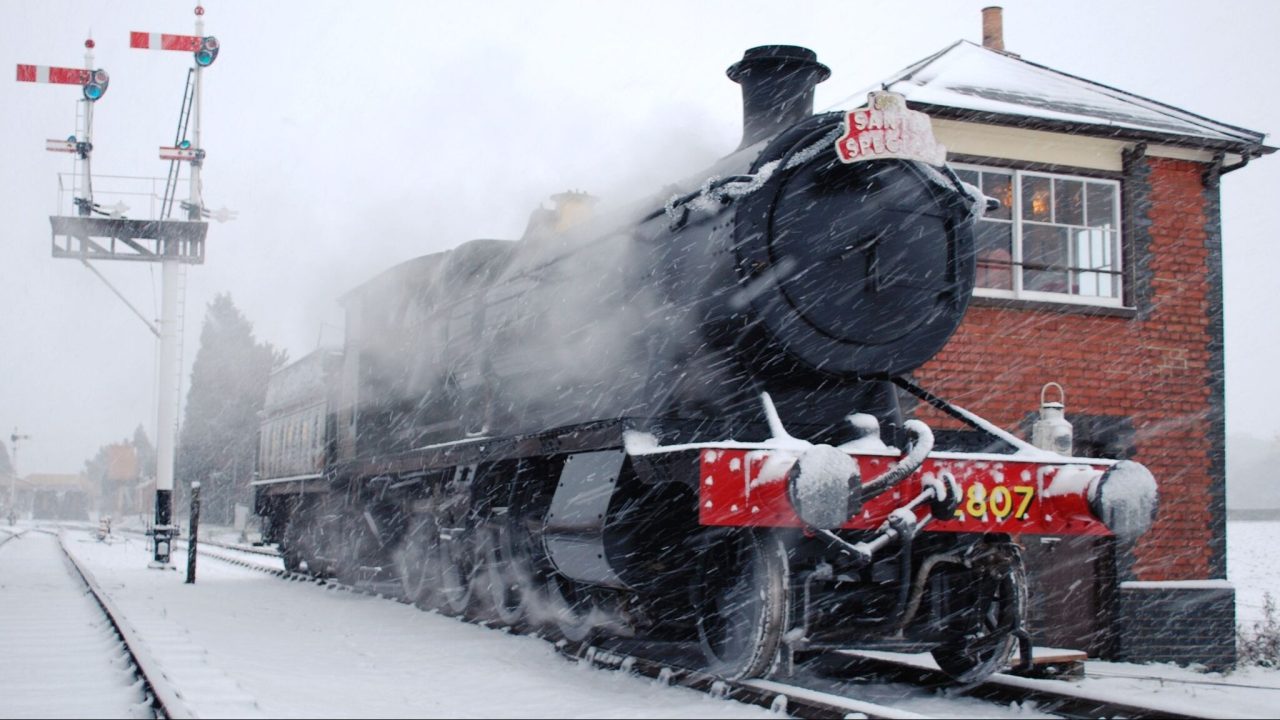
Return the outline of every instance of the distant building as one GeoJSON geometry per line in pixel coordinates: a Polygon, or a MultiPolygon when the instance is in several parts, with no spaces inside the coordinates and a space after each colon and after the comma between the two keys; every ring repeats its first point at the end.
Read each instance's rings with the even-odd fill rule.
{"type": "Polygon", "coordinates": [[[21,513],[28,514],[34,520],[89,520],[89,511],[95,504],[97,497],[96,489],[84,474],[30,474],[20,479],[18,506],[21,513]]]}
{"type": "MultiPolygon", "coordinates": [[[[1001,202],[978,226],[978,283],[966,319],[942,352],[914,375],[924,387],[1027,437],[1043,384],[1052,380],[1066,387],[1067,419],[1074,424],[1076,455],[1131,457],[1151,468],[1161,486],[1160,514],[1154,528],[1132,550],[1089,539],[1026,538],[1033,579],[1048,596],[1036,609],[1039,644],[1087,646],[1094,654],[1135,659],[1198,661],[1217,668],[1234,663],[1234,592],[1226,580],[1225,447],[1220,177],[1276,149],[1263,144],[1265,136],[1022,59],[1004,50],[998,7],[984,10],[984,46],[960,41],[884,80],[880,87],[905,95],[911,108],[927,112],[960,177],[1001,202]]],[[[975,449],[982,440],[943,415],[918,409],[952,443],[975,449]]]]}
{"type": "Polygon", "coordinates": [[[101,476],[96,479],[100,487],[101,495],[99,509],[102,514],[117,517],[138,515],[149,516],[154,509],[154,478],[144,476],[135,446],[127,441],[105,446],[105,465],[95,469],[101,476]]]}

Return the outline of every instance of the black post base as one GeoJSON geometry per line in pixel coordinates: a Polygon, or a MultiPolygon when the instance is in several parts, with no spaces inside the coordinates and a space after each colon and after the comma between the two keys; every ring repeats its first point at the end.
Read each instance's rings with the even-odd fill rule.
{"type": "Polygon", "coordinates": [[[172,490],[156,490],[155,524],[152,530],[154,555],[149,566],[153,568],[172,568],[171,558],[173,537],[175,529],[172,525],[172,490]]]}

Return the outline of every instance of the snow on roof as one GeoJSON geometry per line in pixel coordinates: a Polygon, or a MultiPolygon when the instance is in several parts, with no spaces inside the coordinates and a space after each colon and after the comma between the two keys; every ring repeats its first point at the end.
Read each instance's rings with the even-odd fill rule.
{"type": "MultiPolygon", "coordinates": [[[[879,86],[904,95],[911,105],[925,110],[934,116],[1000,124],[1035,125],[1081,133],[1155,140],[1259,154],[1275,150],[1262,146],[1265,134],[1221,123],[1178,108],[1036,64],[1013,55],[961,40],[887,78],[879,86]]],[[[849,99],[855,105],[862,105],[866,92],[849,99]]]]}

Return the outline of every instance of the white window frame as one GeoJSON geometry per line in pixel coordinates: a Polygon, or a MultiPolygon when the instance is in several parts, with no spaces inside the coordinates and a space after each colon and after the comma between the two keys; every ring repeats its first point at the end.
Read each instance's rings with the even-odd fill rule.
{"type": "MultiPolygon", "coordinates": [[[[1122,184],[1117,180],[1070,174],[1027,170],[1000,166],[969,163],[952,163],[954,169],[1011,175],[1013,195],[1011,218],[1013,245],[1011,267],[1012,289],[975,287],[973,296],[1120,308],[1125,308],[1126,283],[1123,229],[1122,184]],[[1081,295],[1068,292],[1050,292],[1023,289],[1023,248],[1022,181],[1023,177],[1037,177],[1078,181],[1106,185],[1114,188],[1115,222],[1113,248],[1117,292],[1115,297],[1081,295]]],[[[1045,223],[1055,227],[1077,227],[1059,223],[1045,223]]],[[[1070,275],[1076,274],[1077,268],[1069,268],[1070,275]]],[[[1050,192],[1050,203],[1055,202],[1054,195],[1050,192]]],[[[1087,214],[1087,190],[1084,199],[1087,214]]]]}

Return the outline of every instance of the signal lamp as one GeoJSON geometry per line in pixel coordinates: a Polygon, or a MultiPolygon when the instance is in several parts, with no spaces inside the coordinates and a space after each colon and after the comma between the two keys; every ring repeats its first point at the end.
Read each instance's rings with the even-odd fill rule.
{"type": "Polygon", "coordinates": [[[105,70],[100,69],[90,72],[88,81],[83,87],[83,94],[85,98],[90,101],[96,101],[104,95],[107,89],[109,82],[109,75],[105,70]]]}
{"type": "Polygon", "coordinates": [[[218,55],[220,44],[214,35],[202,38],[200,47],[194,52],[194,56],[196,64],[201,67],[206,67],[212,64],[218,55]]]}
{"type": "Polygon", "coordinates": [[[191,145],[191,141],[183,139],[178,145],[178,148],[185,150],[190,149],[191,145]]]}

